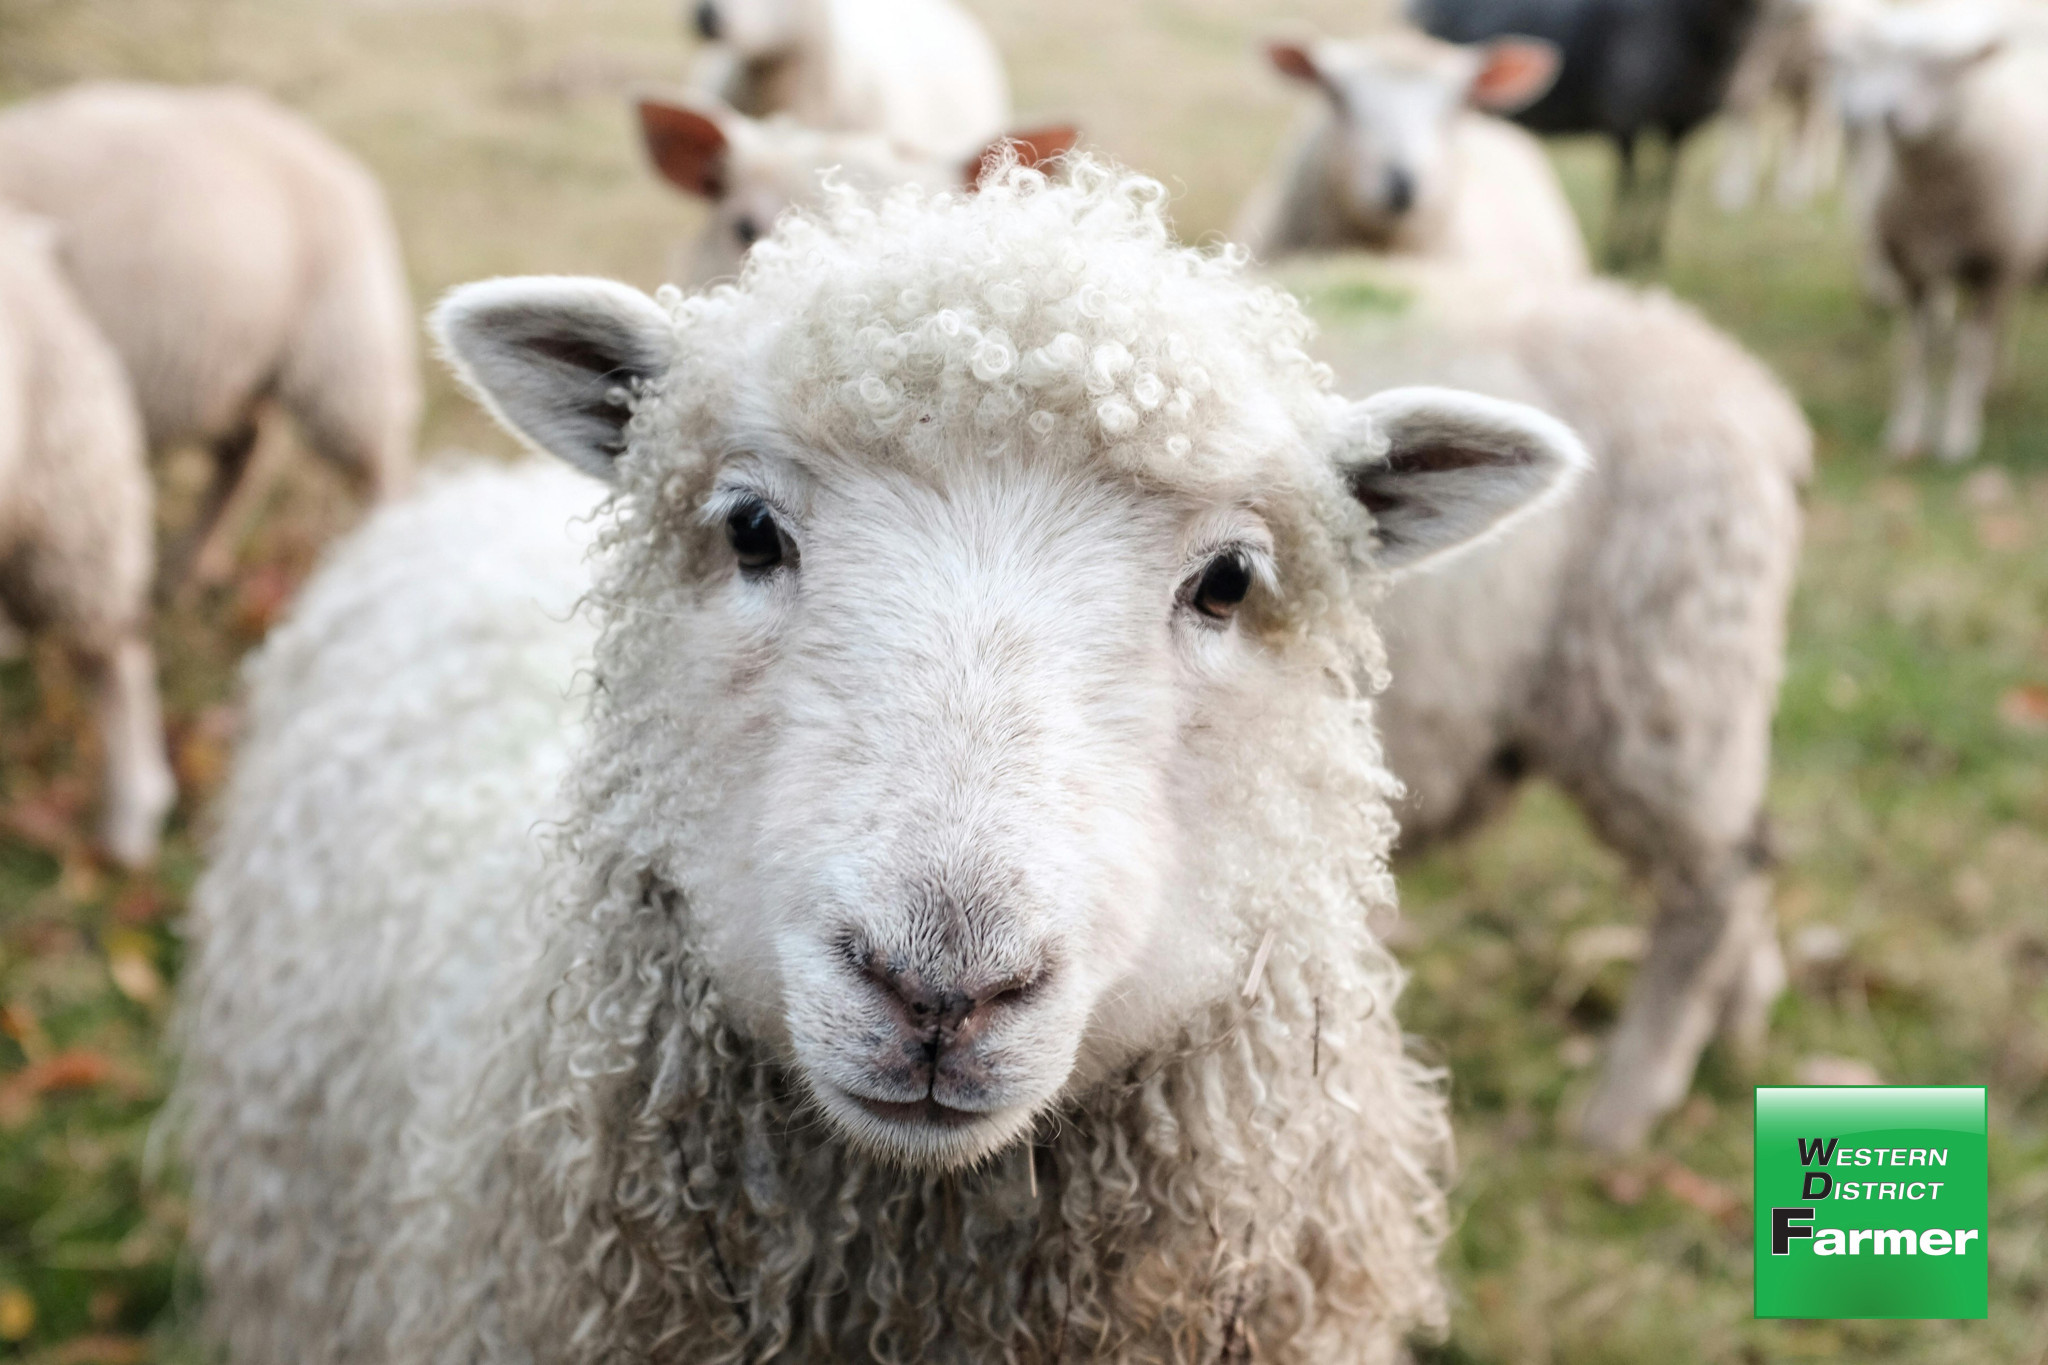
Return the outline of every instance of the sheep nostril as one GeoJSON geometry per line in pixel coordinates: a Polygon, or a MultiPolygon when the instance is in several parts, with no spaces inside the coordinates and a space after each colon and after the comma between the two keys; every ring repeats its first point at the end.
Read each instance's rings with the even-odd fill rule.
{"type": "Polygon", "coordinates": [[[1388,209],[1395,213],[1404,213],[1412,206],[1415,196],[1415,187],[1412,175],[1404,169],[1399,167],[1388,170],[1385,180],[1385,196],[1388,209]]]}
{"type": "Polygon", "coordinates": [[[694,8],[694,26],[700,37],[707,41],[717,42],[721,35],[722,27],[716,7],[710,0],[704,0],[694,8]]]}

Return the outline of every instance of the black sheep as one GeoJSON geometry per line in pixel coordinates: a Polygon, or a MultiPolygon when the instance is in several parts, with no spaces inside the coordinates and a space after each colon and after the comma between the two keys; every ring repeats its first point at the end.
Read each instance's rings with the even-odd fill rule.
{"type": "Polygon", "coordinates": [[[1760,10],[1760,0],[1410,0],[1413,20],[1436,37],[1465,44],[1510,34],[1542,38],[1556,44],[1564,54],[1560,73],[1548,94],[1512,117],[1539,134],[1601,132],[1614,140],[1621,160],[1606,252],[1610,265],[1623,266],[1658,258],[1678,153],[1685,136],[1719,109],[1729,78],[1760,10]],[[1652,131],[1664,134],[1667,151],[1654,165],[1639,164],[1638,140],[1652,131]]]}

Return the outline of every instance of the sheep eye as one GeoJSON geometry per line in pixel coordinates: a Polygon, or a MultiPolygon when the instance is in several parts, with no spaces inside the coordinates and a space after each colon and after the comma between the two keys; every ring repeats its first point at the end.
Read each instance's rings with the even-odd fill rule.
{"type": "Polygon", "coordinates": [[[1242,552],[1232,551],[1218,556],[1208,564],[1196,584],[1190,600],[1197,611],[1210,618],[1221,621],[1230,619],[1248,594],[1252,581],[1252,567],[1242,552]]]}
{"type": "Polygon", "coordinates": [[[742,248],[749,248],[760,238],[761,232],[755,220],[751,217],[742,217],[735,222],[733,229],[736,239],[742,248]]]}
{"type": "Polygon", "coordinates": [[[789,547],[780,528],[766,504],[756,499],[749,499],[734,508],[726,518],[727,536],[741,569],[751,573],[763,573],[780,565],[789,557],[789,547]]]}

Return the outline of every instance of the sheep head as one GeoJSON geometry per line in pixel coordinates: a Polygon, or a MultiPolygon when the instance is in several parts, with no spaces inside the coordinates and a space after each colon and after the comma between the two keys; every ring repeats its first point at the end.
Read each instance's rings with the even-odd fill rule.
{"type": "MultiPolygon", "coordinates": [[[[897,1162],[958,1167],[1005,1147],[1071,1094],[1171,1041],[1192,1016],[1238,999],[1260,933],[1247,878],[1293,902],[1292,883],[1255,870],[1273,837],[1247,811],[1276,809],[1320,785],[1285,835],[1308,848],[1305,886],[1353,856],[1383,879],[1387,783],[1355,680],[1378,666],[1367,613],[1373,583],[1485,533],[1558,489],[1585,460],[1570,433],[1534,410],[1445,390],[1400,390],[1346,403],[1299,348],[1306,326],[1290,298],[1242,279],[1240,259],[1171,245],[1154,183],[1080,162],[1064,186],[1021,168],[989,177],[980,196],[848,196],[822,217],[791,216],[756,251],[739,286],[659,301],[603,280],[507,279],[457,289],[435,315],[445,352],[514,433],[617,486],[623,526],[597,591],[613,617],[596,665],[603,692],[585,801],[688,902],[687,932],[738,1026],[773,1049],[845,1138],[897,1162]]],[[[1364,920],[1355,888],[1329,912],[1364,920]]]]}
{"type": "Polygon", "coordinates": [[[1404,225],[1437,211],[1454,189],[1452,134],[1455,119],[1468,107],[1506,115],[1533,103],[1549,90],[1562,62],[1556,47],[1539,39],[1512,37],[1469,46],[1446,43],[1408,30],[1393,30],[1364,40],[1269,43],[1267,59],[1281,74],[1319,89],[1329,103],[1332,121],[1325,153],[1330,159],[1332,188],[1357,231],[1382,242],[1397,240],[1404,225]]]}
{"type": "Polygon", "coordinates": [[[1011,159],[1030,167],[1059,157],[1074,145],[1078,133],[1071,125],[1051,125],[1012,133],[958,163],[937,162],[905,152],[877,133],[809,129],[788,118],[753,119],[708,96],[670,97],[649,95],[637,105],[643,140],[653,166],[674,188],[706,202],[711,212],[690,264],[691,280],[703,283],[737,274],[746,252],[792,204],[815,205],[828,178],[867,192],[903,184],[921,184],[935,190],[976,185],[984,169],[1011,159]]]}
{"type": "Polygon", "coordinates": [[[1994,10],[1966,4],[1918,4],[1883,10],[1859,17],[1846,16],[1827,31],[1827,46],[1835,95],[1845,124],[1853,129],[1880,129],[1902,147],[1923,143],[1951,125],[1958,111],[1958,94],[1968,74],[2007,46],[2006,21],[1994,10]]]}

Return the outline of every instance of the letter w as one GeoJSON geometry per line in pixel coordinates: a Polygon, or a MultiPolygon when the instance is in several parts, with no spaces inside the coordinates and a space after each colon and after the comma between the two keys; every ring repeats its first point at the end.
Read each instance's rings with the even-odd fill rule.
{"type": "Polygon", "coordinates": [[[1797,1139],[1802,1165],[1829,1164],[1839,1139],[1828,1139],[1824,1149],[1820,1139],[1815,1138],[1809,1148],[1807,1139],[1797,1139]]]}

